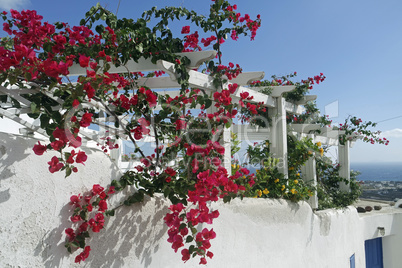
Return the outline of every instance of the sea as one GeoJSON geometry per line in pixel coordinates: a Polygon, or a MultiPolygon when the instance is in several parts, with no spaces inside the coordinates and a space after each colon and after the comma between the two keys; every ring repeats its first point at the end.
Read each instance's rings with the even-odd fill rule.
{"type": "MultiPolygon", "coordinates": [[[[351,163],[351,170],[358,171],[361,173],[357,176],[357,180],[366,181],[402,181],[402,162],[384,163],[351,163]]],[[[248,167],[251,173],[255,173],[257,168],[249,166],[248,167]]]]}
{"type": "Polygon", "coordinates": [[[402,181],[402,162],[384,163],[378,162],[376,163],[351,163],[351,170],[358,171],[362,174],[357,176],[357,180],[368,181],[402,181]]]}

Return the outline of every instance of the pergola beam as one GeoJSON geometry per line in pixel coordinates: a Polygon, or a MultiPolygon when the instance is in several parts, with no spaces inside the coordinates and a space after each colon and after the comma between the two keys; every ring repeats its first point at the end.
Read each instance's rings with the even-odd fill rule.
{"type": "MultiPolygon", "coordinates": [[[[126,64],[116,67],[112,65],[108,72],[112,73],[142,72],[162,70],[160,65],[156,64],[152,62],[151,58],[145,58],[141,57],[137,62],[133,60],[129,60],[126,64]]],[[[186,67],[189,69],[198,69],[201,64],[206,61],[215,58],[217,51],[198,51],[196,52],[192,52],[178,53],[175,55],[189,58],[190,64],[186,67]]],[[[90,68],[84,68],[77,64],[73,64],[69,69],[69,76],[73,76],[86,75],[87,69],[90,70],[90,68]]],[[[100,61],[100,66],[103,66],[103,61],[100,61]]]]}

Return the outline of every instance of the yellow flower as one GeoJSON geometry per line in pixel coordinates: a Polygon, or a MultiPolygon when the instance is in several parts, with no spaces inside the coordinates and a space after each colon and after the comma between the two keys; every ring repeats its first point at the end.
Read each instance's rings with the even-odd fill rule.
{"type": "Polygon", "coordinates": [[[257,190],[257,194],[259,198],[260,197],[262,196],[262,191],[261,190],[257,190]]]}
{"type": "Polygon", "coordinates": [[[280,182],[279,181],[278,177],[277,180],[276,178],[274,182],[276,183],[280,182]]]}
{"type": "Polygon", "coordinates": [[[312,151],[308,151],[308,154],[311,155],[314,153],[312,151]]]}
{"type": "Polygon", "coordinates": [[[292,195],[293,194],[297,193],[297,192],[293,187],[291,190],[292,195]]]}
{"type": "Polygon", "coordinates": [[[296,176],[300,176],[300,173],[297,173],[296,176]]]}
{"type": "Polygon", "coordinates": [[[315,144],[319,147],[321,147],[322,146],[321,142],[318,142],[315,144]]]}
{"type": "Polygon", "coordinates": [[[318,150],[320,151],[320,155],[323,156],[324,152],[324,150],[325,149],[321,148],[318,150]]]}
{"type": "Polygon", "coordinates": [[[266,187],[263,191],[263,192],[266,196],[269,192],[269,191],[266,187]]]}
{"type": "Polygon", "coordinates": [[[230,166],[233,168],[235,168],[235,165],[233,164],[230,166]]]}
{"type": "Polygon", "coordinates": [[[257,198],[257,194],[256,196],[253,196],[253,198],[257,198]]]}
{"type": "Polygon", "coordinates": [[[294,183],[297,184],[298,184],[298,180],[294,180],[294,183]]]}
{"type": "Polygon", "coordinates": [[[289,167],[289,170],[294,170],[294,167],[289,167]]]}
{"type": "Polygon", "coordinates": [[[282,185],[282,189],[280,190],[284,191],[286,187],[285,185],[282,185]]]}
{"type": "Polygon", "coordinates": [[[267,147],[269,144],[268,140],[265,144],[267,147]]]}

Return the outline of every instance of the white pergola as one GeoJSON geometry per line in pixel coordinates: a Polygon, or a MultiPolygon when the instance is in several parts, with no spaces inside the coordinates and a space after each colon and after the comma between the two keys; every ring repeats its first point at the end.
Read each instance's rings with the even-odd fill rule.
{"type": "MultiPolygon", "coordinates": [[[[246,92],[254,98],[250,102],[263,103],[268,109],[268,113],[273,115],[271,127],[263,128],[253,127],[246,124],[235,124],[230,128],[223,129],[223,144],[225,148],[225,159],[224,164],[229,172],[231,168],[231,131],[238,134],[239,140],[269,140],[271,145],[271,152],[275,158],[279,158],[282,162],[279,169],[286,177],[288,176],[287,149],[287,135],[291,134],[298,138],[307,137],[312,138],[314,142],[320,142],[325,145],[331,145],[338,146],[339,160],[341,167],[341,176],[350,180],[349,141],[344,145],[339,145],[338,136],[345,133],[328,127],[324,128],[314,124],[296,124],[286,125],[286,114],[302,114],[305,110],[303,105],[310,101],[315,100],[317,96],[313,95],[305,96],[303,100],[292,103],[285,100],[282,94],[294,90],[295,86],[271,86],[272,92],[269,96],[260,92],[264,87],[248,87],[251,81],[260,80],[264,77],[264,72],[250,72],[241,74],[223,85],[226,89],[230,83],[239,85],[235,93],[231,96],[234,102],[240,100],[240,94],[246,92]],[[310,134],[316,130],[320,130],[320,134],[310,134]]],[[[8,101],[0,105],[0,115],[10,119],[20,124],[29,130],[48,136],[46,132],[37,124],[21,119],[20,115],[32,112],[35,108],[31,102],[22,96],[26,94],[34,94],[41,93],[53,99],[57,104],[51,108],[57,110],[61,109],[63,100],[53,95],[51,91],[40,90],[38,86],[33,83],[26,83],[24,88],[0,86],[0,95],[8,95],[8,101]],[[12,97],[21,104],[21,108],[13,108],[12,97]]],[[[108,73],[146,72],[163,70],[168,76],[162,77],[138,78],[137,87],[145,86],[158,91],[158,94],[168,94],[172,97],[178,96],[180,92],[175,71],[175,65],[171,62],[160,60],[154,63],[149,59],[142,58],[137,62],[132,60],[123,66],[109,68],[108,73]]],[[[205,61],[215,58],[216,51],[195,52],[181,53],[180,56],[185,56],[191,61],[187,67],[189,78],[189,87],[203,89],[209,94],[219,89],[214,86],[212,76],[196,71],[205,61]]],[[[118,134],[122,139],[126,138],[125,131],[125,125],[129,122],[123,117],[119,118],[121,123],[118,128],[110,125],[115,119],[101,103],[92,100],[86,104],[104,112],[107,117],[96,119],[93,123],[99,125],[100,131],[85,130],[79,132],[88,140],[99,141],[102,137],[102,131],[107,129],[109,133],[118,134]]],[[[303,168],[303,172],[312,184],[316,185],[315,162],[312,157],[303,168]]],[[[69,70],[71,76],[86,75],[86,69],[74,64],[69,70]]],[[[121,159],[121,145],[118,149],[112,150],[111,155],[119,166],[121,159]]],[[[310,199],[310,203],[313,209],[318,207],[317,195],[310,199]]],[[[152,137],[147,137],[142,141],[153,141],[152,137]]],[[[213,105],[209,112],[213,112],[213,105]]],[[[162,109],[158,106],[154,109],[162,109]]]]}

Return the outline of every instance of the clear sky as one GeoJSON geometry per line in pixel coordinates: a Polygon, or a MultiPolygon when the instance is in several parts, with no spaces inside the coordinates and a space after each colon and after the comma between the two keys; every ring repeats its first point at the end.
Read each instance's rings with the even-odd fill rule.
{"type": "MultiPolygon", "coordinates": [[[[379,122],[378,127],[390,141],[389,146],[371,145],[358,141],[351,151],[351,162],[402,162],[402,35],[402,1],[398,0],[341,0],[333,1],[311,0],[282,0],[278,1],[258,0],[238,1],[230,1],[238,6],[238,11],[243,14],[247,13],[254,17],[261,13],[262,25],[254,41],[250,42],[247,37],[236,42],[228,40],[224,48],[224,62],[232,62],[240,64],[244,71],[264,71],[267,79],[272,75],[284,75],[297,71],[299,80],[322,72],[327,78],[325,82],[314,88],[311,94],[318,95],[317,104],[324,114],[326,106],[334,122],[343,122],[348,115],[357,116],[368,121],[379,122]]],[[[60,1],[56,0],[0,0],[0,11],[12,8],[19,10],[26,9],[35,9],[49,22],[62,21],[74,25],[78,25],[85,12],[99,1],[83,0],[60,1]]],[[[103,0],[99,2],[121,17],[137,18],[142,12],[152,7],[181,6],[195,10],[202,14],[207,14],[210,1],[180,0],[153,0],[143,1],[121,0],[103,0]]]]}

